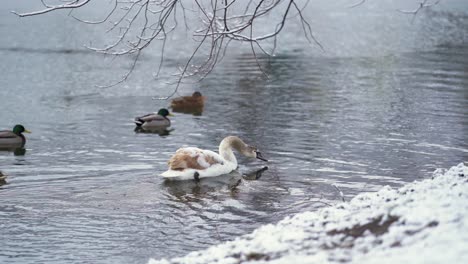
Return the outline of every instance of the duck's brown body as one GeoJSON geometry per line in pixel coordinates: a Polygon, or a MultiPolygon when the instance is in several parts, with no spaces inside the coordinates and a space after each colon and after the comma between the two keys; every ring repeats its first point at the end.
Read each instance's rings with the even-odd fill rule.
{"type": "Polygon", "coordinates": [[[174,112],[191,113],[200,113],[203,111],[205,98],[206,97],[202,96],[200,92],[195,92],[190,96],[185,96],[176,98],[171,101],[171,107],[174,112]]]}

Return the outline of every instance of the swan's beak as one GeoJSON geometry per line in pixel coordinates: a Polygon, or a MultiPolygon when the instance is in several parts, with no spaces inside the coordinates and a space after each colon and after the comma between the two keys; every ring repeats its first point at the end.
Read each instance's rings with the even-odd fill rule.
{"type": "Polygon", "coordinates": [[[263,157],[260,151],[259,153],[257,150],[256,154],[256,158],[266,162],[269,161],[263,157]]]}
{"type": "Polygon", "coordinates": [[[32,132],[28,130],[26,129],[25,128],[24,133],[30,133],[32,132]]]}

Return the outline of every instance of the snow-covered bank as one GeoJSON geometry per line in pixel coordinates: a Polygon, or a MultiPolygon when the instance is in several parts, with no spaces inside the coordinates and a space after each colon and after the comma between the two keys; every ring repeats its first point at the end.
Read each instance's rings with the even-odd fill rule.
{"type": "Polygon", "coordinates": [[[283,220],[277,224],[262,226],[251,234],[239,238],[233,241],[214,246],[202,251],[193,252],[184,257],[175,258],[170,260],[150,260],[148,264],[187,263],[289,263],[334,263],[343,262],[366,263],[468,263],[468,167],[461,164],[446,171],[437,169],[432,178],[408,184],[397,190],[386,187],[375,193],[364,193],[357,196],[349,202],[340,204],[314,212],[302,213],[283,220]]]}

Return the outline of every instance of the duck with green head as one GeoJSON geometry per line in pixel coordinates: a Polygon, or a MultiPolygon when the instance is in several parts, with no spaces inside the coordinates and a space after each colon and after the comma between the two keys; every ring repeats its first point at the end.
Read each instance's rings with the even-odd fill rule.
{"type": "Polygon", "coordinates": [[[161,108],[157,113],[153,113],[138,117],[136,117],[134,121],[137,126],[137,127],[145,129],[155,129],[166,128],[170,126],[171,125],[171,121],[166,117],[169,116],[174,116],[165,108],[161,108]]]}
{"type": "Polygon", "coordinates": [[[17,148],[22,147],[26,144],[26,139],[22,133],[31,133],[30,131],[25,129],[23,125],[19,124],[15,125],[12,131],[8,130],[6,130],[0,131],[0,148],[17,148]]]}

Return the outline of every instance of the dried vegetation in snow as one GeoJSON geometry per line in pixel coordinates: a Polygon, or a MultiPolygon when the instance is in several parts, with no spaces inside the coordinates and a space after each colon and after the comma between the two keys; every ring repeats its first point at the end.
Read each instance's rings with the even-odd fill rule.
{"type": "Polygon", "coordinates": [[[184,257],[180,257],[168,260],[150,260],[148,264],[187,263],[230,263],[234,264],[245,263],[394,263],[468,263],[468,167],[461,163],[447,171],[438,169],[430,179],[408,184],[398,190],[386,187],[375,193],[362,193],[347,203],[343,203],[313,212],[302,213],[285,219],[278,223],[262,226],[250,234],[229,242],[214,246],[202,251],[193,252],[184,257]]]}

